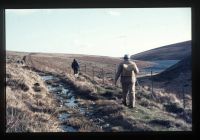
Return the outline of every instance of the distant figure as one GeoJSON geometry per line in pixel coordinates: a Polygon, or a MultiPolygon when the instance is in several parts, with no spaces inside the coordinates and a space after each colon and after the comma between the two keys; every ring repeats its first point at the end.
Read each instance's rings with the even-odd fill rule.
{"type": "Polygon", "coordinates": [[[74,72],[74,74],[77,78],[78,77],[79,69],[79,65],[76,59],[74,59],[71,65],[72,68],[74,72]]]}
{"type": "Polygon", "coordinates": [[[128,92],[129,94],[129,103],[128,107],[131,108],[135,107],[135,90],[136,76],[139,72],[139,70],[135,62],[130,61],[130,59],[128,55],[124,55],[124,61],[120,63],[115,77],[115,86],[116,84],[118,79],[121,74],[121,83],[122,87],[123,95],[122,94],[123,99],[122,103],[126,106],[127,106],[126,99],[128,92]]]}

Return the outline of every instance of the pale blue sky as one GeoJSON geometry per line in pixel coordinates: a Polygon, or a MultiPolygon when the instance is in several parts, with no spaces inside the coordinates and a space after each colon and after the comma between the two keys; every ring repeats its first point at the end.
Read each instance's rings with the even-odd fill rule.
{"type": "Polygon", "coordinates": [[[191,40],[191,8],[102,8],[100,9],[39,9],[14,9],[6,10],[6,50],[29,52],[67,53],[109,56],[120,57],[126,53],[131,55],[147,50],[165,45],[191,40]]]}

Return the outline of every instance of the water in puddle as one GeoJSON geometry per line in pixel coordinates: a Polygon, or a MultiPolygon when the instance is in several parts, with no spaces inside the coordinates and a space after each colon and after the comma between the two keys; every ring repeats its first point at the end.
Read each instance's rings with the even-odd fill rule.
{"type": "Polygon", "coordinates": [[[61,128],[62,128],[64,132],[76,132],[78,131],[74,128],[70,126],[62,125],[61,124],[61,128]]]}
{"type": "MultiPolygon", "coordinates": [[[[63,125],[61,125],[62,130],[65,132],[77,132],[77,130],[71,126],[63,125]]],[[[62,122],[66,121],[67,119],[70,115],[71,114],[65,113],[61,113],[58,115],[58,119],[62,122]]]]}
{"type": "Polygon", "coordinates": [[[55,78],[52,76],[41,76],[44,81],[51,80],[55,78]]]}
{"type": "Polygon", "coordinates": [[[58,115],[58,119],[63,122],[64,121],[70,116],[68,113],[61,113],[58,115]]]}
{"type": "MultiPolygon", "coordinates": [[[[58,100],[60,101],[60,105],[63,106],[71,107],[72,108],[77,107],[81,114],[85,114],[85,110],[82,108],[78,107],[78,104],[74,95],[73,96],[73,92],[65,85],[61,83],[61,84],[58,85],[60,86],[54,87],[50,84],[47,85],[47,87],[51,93],[53,93],[58,100]]],[[[68,113],[61,113],[58,115],[58,119],[62,122],[66,121],[70,116],[70,114],[68,113]]],[[[64,132],[77,132],[77,130],[71,126],[63,125],[61,125],[62,128],[64,132]]],[[[44,81],[53,80],[58,80],[58,78],[51,75],[45,75],[41,74],[41,76],[44,81]]]]}
{"type": "Polygon", "coordinates": [[[65,102],[65,105],[71,107],[76,107],[77,105],[75,102],[75,97],[73,96],[65,102]]]}

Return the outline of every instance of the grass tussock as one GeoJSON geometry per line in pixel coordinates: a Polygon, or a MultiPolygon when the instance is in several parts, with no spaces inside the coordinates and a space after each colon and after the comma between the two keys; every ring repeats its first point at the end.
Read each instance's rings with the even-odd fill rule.
{"type": "Polygon", "coordinates": [[[83,116],[74,116],[70,117],[67,121],[62,124],[64,124],[68,126],[70,126],[77,129],[79,133],[80,132],[102,132],[102,131],[101,127],[98,126],[94,123],[83,116]]]}

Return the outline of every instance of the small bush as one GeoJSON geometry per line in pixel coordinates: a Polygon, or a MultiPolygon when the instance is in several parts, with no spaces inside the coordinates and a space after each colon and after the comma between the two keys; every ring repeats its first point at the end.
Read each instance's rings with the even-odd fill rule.
{"type": "Polygon", "coordinates": [[[178,114],[184,112],[184,109],[180,107],[175,103],[168,103],[170,104],[165,104],[164,106],[166,110],[166,111],[178,114]]]}
{"type": "Polygon", "coordinates": [[[8,81],[7,79],[6,85],[11,87],[12,90],[17,90],[17,89],[25,91],[25,92],[29,90],[29,88],[23,81],[19,80],[13,80],[9,79],[8,81]]]}
{"type": "Polygon", "coordinates": [[[156,120],[152,120],[148,123],[155,125],[160,125],[168,128],[172,126],[171,121],[167,120],[163,120],[155,119],[156,120]]]}

